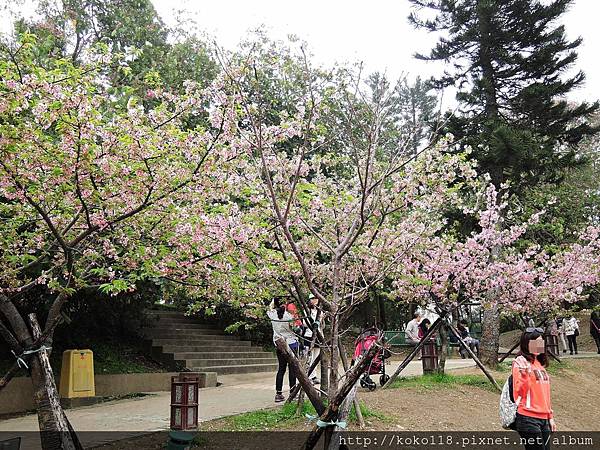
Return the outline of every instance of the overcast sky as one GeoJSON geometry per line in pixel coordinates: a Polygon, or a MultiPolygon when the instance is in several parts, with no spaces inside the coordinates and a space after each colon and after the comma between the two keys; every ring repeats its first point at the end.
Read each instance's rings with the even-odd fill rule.
{"type": "MultiPolygon", "coordinates": [[[[368,71],[386,71],[392,78],[403,74],[429,76],[443,71],[443,65],[415,60],[412,55],[417,51],[427,52],[436,40],[434,36],[424,31],[414,29],[406,20],[411,7],[408,0],[378,0],[370,2],[354,0],[311,0],[295,1],[273,0],[152,0],[158,12],[168,24],[174,24],[175,10],[185,10],[199,25],[223,46],[231,49],[243,38],[247,31],[263,25],[274,38],[284,38],[288,34],[294,34],[307,41],[317,60],[327,65],[333,64],[337,61],[363,61],[368,71]]],[[[600,53],[597,46],[600,41],[600,27],[597,21],[600,16],[600,0],[576,0],[570,11],[563,17],[569,38],[583,37],[583,43],[580,47],[577,68],[583,70],[587,77],[586,85],[573,94],[571,98],[592,100],[600,97],[600,53]]]]}
{"type": "MultiPolygon", "coordinates": [[[[385,71],[392,79],[407,73],[411,79],[416,75],[427,77],[443,72],[443,64],[418,61],[412,57],[416,51],[426,53],[436,41],[435,36],[421,30],[415,30],[406,20],[411,7],[408,0],[377,0],[370,2],[354,0],[304,0],[300,1],[266,0],[152,0],[158,12],[167,24],[174,26],[178,10],[180,15],[193,19],[199,27],[215,39],[220,45],[232,49],[247,35],[248,31],[263,26],[273,38],[283,39],[289,34],[294,34],[307,42],[317,61],[329,66],[342,61],[363,61],[368,72],[385,71]]],[[[594,100],[600,98],[600,53],[597,48],[600,41],[600,27],[597,22],[600,15],[600,0],[576,0],[570,11],[563,17],[569,38],[583,37],[583,43],[578,50],[579,58],[576,68],[584,71],[587,77],[586,85],[570,96],[576,100],[594,100]]],[[[26,14],[33,9],[31,0],[0,0],[1,5],[20,3],[18,9],[26,14]]],[[[0,19],[0,29],[8,31],[8,18],[4,13],[0,19]]],[[[448,94],[444,103],[448,103],[452,94],[448,94]]]]}

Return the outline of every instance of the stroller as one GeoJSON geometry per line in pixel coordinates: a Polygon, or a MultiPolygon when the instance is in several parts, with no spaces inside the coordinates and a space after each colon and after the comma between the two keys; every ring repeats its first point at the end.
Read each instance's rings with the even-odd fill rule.
{"type": "MultiPolygon", "coordinates": [[[[376,389],[376,383],[369,375],[381,374],[379,379],[381,387],[391,378],[385,372],[385,359],[389,358],[391,354],[387,348],[383,348],[376,353],[367,369],[360,379],[360,383],[361,387],[366,388],[372,391],[376,389]]],[[[375,327],[370,327],[365,329],[360,333],[355,342],[355,351],[352,361],[352,365],[360,355],[364,355],[379,338],[383,338],[383,333],[375,327]]]]}

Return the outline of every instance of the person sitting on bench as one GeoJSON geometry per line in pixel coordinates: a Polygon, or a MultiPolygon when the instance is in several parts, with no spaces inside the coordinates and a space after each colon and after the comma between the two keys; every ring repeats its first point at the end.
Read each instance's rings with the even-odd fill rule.
{"type": "MultiPolygon", "coordinates": [[[[479,355],[479,348],[480,344],[479,340],[472,338],[470,335],[469,329],[466,321],[462,320],[458,324],[457,328],[460,333],[462,339],[477,356],[479,355]]],[[[459,350],[462,358],[463,359],[467,358],[468,354],[467,350],[461,345],[459,350]]]]}
{"type": "Polygon", "coordinates": [[[409,321],[406,327],[405,332],[405,342],[414,346],[418,345],[420,341],[419,334],[419,326],[421,319],[421,315],[419,312],[415,312],[414,317],[411,321],[409,321]]]}

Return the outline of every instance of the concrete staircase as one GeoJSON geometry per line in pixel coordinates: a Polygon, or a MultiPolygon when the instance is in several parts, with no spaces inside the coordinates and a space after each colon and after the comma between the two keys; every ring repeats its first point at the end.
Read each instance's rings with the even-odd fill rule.
{"type": "Polygon", "coordinates": [[[249,341],[244,341],[237,337],[225,333],[215,325],[205,324],[180,312],[175,312],[159,310],[149,310],[145,326],[141,330],[142,335],[152,349],[152,355],[177,370],[185,369],[198,372],[217,372],[217,375],[277,371],[277,359],[273,354],[255,346],[249,341]]]}

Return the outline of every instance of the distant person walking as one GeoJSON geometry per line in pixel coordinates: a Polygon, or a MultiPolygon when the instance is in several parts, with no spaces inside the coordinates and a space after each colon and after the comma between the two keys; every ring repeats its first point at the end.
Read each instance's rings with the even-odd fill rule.
{"type": "Polygon", "coordinates": [[[577,343],[577,337],[580,334],[579,329],[579,321],[573,316],[564,319],[562,325],[564,333],[567,338],[569,346],[569,350],[571,355],[578,354],[577,343]]]}
{"type": "Polygon", "coordinates": [[[550,378],[546,370],[548,360],[545,350],[542,328],[527,328],[520,340],[520,351],[512,366],[513,395],[518,406],[515,425],[515,429],[521,437],[526,450],[550,450],[550,433],[556,431],[556,425],[554,420],[551,402],[551,393],[550,378]]]}
{"type": "Polygon", "coordinates": [[[557,326],[559,339],[562,344],[563,353],[567,352],[568,348],[565,335],[564,330],[562,326],[564,319],[563,317],[558,317],[556,320],[556,324],[557,326]]]}
{"type": "Polygon", "coordinates": [[[559,331],[555,320],[550,320],[546,328],[544,337],[546,341],[546,353],[549,353],[555,356],[559,356],[560,352],[558,340],[559,331]]]}
{"type": "Polygon", "coordinates": [[[419,334],[419,325],[421,321],[421,315],[419,312],[415,312],[412,320],[407,323],[405,330],[405,338],[406,336],[405,342],[414,346],[418,345],[420,341],[419,334]]]}
{"type": "Polygon", "coordinates": [[[598,354],[600,354],[600,311],[598,307],[592,311],[590,321],[590,335],[594,338],[597,348],[598,354]]]}
{"type": "MultiPolygon", "coordinates": [[[[296,336],[292,330],[291,326],[295,319],[286,309],[286,303],[282,298],[276,297],[271,304],[267,314],[271,321],[273,332],[273,343],[280,337],[284,339],[293,353],[297,355],[299,343],[296,336]]],[[[276,352],[278,363],[278,370],[276,376],[276,389],[275,402],[282,402],[286,399],[283,395],[283,380],[288,364],[282,352],[278,348],[276,352]]],[[[296,385],[296,376],[292,367],[293,366],[289,366],[289,384],[290,390],[296,385]]]]}

